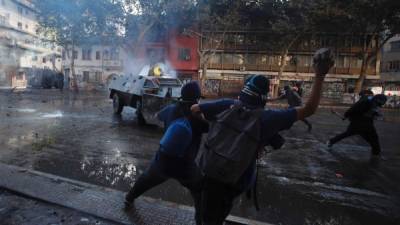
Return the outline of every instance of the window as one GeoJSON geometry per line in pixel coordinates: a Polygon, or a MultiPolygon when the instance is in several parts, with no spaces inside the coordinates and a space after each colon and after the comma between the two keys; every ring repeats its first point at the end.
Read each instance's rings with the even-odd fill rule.
{"type": "Polygon", "coordinates": [[[113,60],[118,60],[119,58],[119,50],[117,49],[113,49],[111,50],[110,59],[113,60]]]}
{"type": "Polygon", "coordinates": [[[291,66],[296,66],[298,62],[298,58],[296,56],[290,55],[287,57],[288,65],[291,66]]]}
{"type": "Polygon", "coordinates": [[[96,60],[101,60],[101,55],[100,51],[96,51],[96,60]]]}
{"type": "Polygon", "coordinates": [[[390,61],[389,64],[389,70],[392,71],[399,71],[400,69],[400,61],[390,61]]]}
{"type": "Polygon", "coordinates": [[[19,6],[18,7],[18,12],[19,14],[23,14],[23,8],[19,6]]]}
{"type": "Polygon", "coordinates": [[[18,74],[16,76],[16,80],[24,80],[24,72],[18,72],[18,74]]]}
{"type": "Polygon", "coordinates": [[[91,60],[91,49],[89,48],[87,49],[82,49],[82,60],[91,60]]]}
{"type": "Polygon", "coordinates": [[[48,62],[47,61],[47,60],[44,56],[42,59],[43,64],[44,63],[48,62]]]}
{"type": "Polygon", "coordinates": [[[64,49],[62,52],[62,59],[65,60],[66,58],[66,53],[64,49]]]}
{"type": "Polygon", "coordinates": [[[234,54],[233,57],[233,64],[237,64],[240,65],[244,64],[244,55],[242,54],[234,54]]]}
{"type": "Polygon", "coordinates": [[[108,50],[104,50],[103,53],[103,59],[105,60],[109,60],[109,51],[108,50]]]}
{"type": "Polygon", "coordinates": [[[27,23],[25,26],[25,30],[26,28],[28,31],[29,27],[27,23]]]}
{"type": "Polygon", "coordinates": [[[28,15],[29,15],[29,13],[28,9],[25,9],[25,14],[28,15]]]}
{"type": "Polygon", "coordinates": [[[301,67],[307,67],[311,66],[312,62],[312,56],[304,55],[298,55],[300,56],[296,56],[297,60],[297,65],[301,67]]]}
{"type": "Polygon", "coordinates": [[[37,61],[38,59],[38,57],[36,56],[32,56],[32,61],[37,61]]]}
{"type": "Polygon", "coordinates": [[[351,57],[350,60],[350,67],[353,68],[361,68],[362,60],[358,59],[360,58],[355,57],[351,57]]]}
{"type": "Polygon", "coordinates": [[[0,15],[0,24],[1,24],[5,25],[7,20],[5,16],[0,15]]]}
{"type": "Polygon", "coordinates": [[[395,41],[390,43],[392,53],[393,52],[400,52],[400,41],[395,41]]]}
{"type": "Polygon", "coordinates": [[[233,64],[233,55],[229,53],[224,53],[222,56],[222,62],[225,64],[233,64]]]}
{"type": "Polygon", "coordinates": [[[22,29],[22,23],[20,22],[18,22],[18,28],[21,29],[22,29]]]}
{"type": "Polygon", "coordinates": [[[268,56],[266,55],[261,55],[260,58],[260,62],[259,63],[263,65],[269,64],[268,63],[268,56]]]}
{"type": "Polygon", "coordinates": [[[95,72],[95,81],[97,82],[101,82],[102,80],[102,72],[95,72]]]}
{"type": "Polygon", "coordinates": [[[74,59],[78,59],[78,51],[74,50],[73,53],[73,57],[74,59]]]}
{"type": "Polygon", "coordinates": [[[212,64],[220,64],[221,62],[221,54],[217,53],[218,54],[213,54],[215,55],[211,56],[209,63],[212,64]]]}
{"type": "Polygon", "coordinates": [[[245,41],[244,35],[240,34],[238,34],[234,36],[235,40],[235,43],[240,45],[244,43],[245,41]]]}
{"type": "Polygon", "coordinates": [[[253,54],[248,54],[246,58],[246,64],[256,65],[257,64],[257,60],[259,57],[259,55],[253,54]]]}
{"type": "Polygon", "coordinates": [[[83,71],[83,81],[85,82],[89,82],[89,78],[90,72],[88,71],[83,71]]]}
{"type": "Polygon", "coordinates": [[[178,49],[178,59],[181,61],[190,61],[191,59],[191,50],[187,48],[182,48],[178,49]]]}
{"type": "Polygon", "coordinates": [[[336,67],[341,68],[348,68],[349,66],[349,58],[348,56],[344,56],[340,55],[339,58],[338,56],[335,62],[336,67]]]}

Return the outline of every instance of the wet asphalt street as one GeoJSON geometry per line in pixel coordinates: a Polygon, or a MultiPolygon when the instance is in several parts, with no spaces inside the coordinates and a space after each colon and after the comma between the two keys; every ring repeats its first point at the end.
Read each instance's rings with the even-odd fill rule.
{"type": "MultiPolygon", "coordinates": [[[[399,224],[400,192],[400,113],[396,111],[385,112],[385,121],[376,121],[385,160],[371,160],[368,146],[360,138],[354,137],[342,141],[329,150],[324,144],[328,138],[344,130],[347,124],[330,113],[328,109],[321,109],[310,120],[314,126],[313,131],[308,133],[305,125],[299,121],[293,128],[282,133],[286,139],[286,144],[281,150],[268,152],[260,161],[258,195],[261,210],[257,212],[254,208],[252,202],[243,195],[237,202],[233,214],[275,224],[399,224]]],[[[154,126],[141,127],[137,125],[133,109],[125,109],[121,117],[112,115],[112,103],[105,92],[81,92],[77,94],[66,91],[52,90],[32,90],[18,91],[0,90],[0,162],[16,165],[73,179],[105,186],[125,191],[145,169],[157,149],[159,140],[162,135],[162,129],[154,126]]],[[[187,191],[174,181],[170,181],[150,191],[145,195],[183,204],[192,204],[187,191]]],[[[345,109],[338,109],[341,113],[345,109]]]]}

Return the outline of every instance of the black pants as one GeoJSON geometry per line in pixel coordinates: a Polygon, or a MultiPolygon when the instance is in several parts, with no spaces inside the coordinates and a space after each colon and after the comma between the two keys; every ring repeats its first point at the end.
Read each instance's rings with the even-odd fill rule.
{"type": "Polygon", "coordinates": [[[300,120],[304,123],[308,126],[308,131],[311,131],[312,127],[311,123],[306,119],[302,119],[304,120],[300,120]]]}
{"type": "Polygon", "coordinates": [[[229,214],[233,206],[233,202],[235,198],[241,194],[241,191],[233,188],[229,186],[214,180],[205,178],[203,184],[203,190],[201,193],[201,217],[202,225],[222,225],[226,218],[229,214]]]}
{"type": "Polygon", "coordinates": [[[189,190],[194,201],[194,206],[196,210],[195,216],[196,224],[200,225],[200,202],[201,192],[202,186],[200,173],[196,168],[192,167],[188,168],[182,176],[176,176],[169,174],[168,169],[165,169],[166,166],[171,163],[165,155],[159,154],[155,157],[159,157],[158,161],[154,161],[150,166],[137,180],[126,196],[126,200],[130,202],[134,201],[137,198],[147,191],[156,186],[166,181],[171,178],[175,179],[181,184],[189,190]]]}
{"type": "Polygon", "coordinates": [[[380,154],[381,150],[379,142],[379,140],[375,127],[371,124],[363,124],[355,123],[351,122],[346,131],[330,139],[330,142],[332,145],[345,138],[355,135],[359,135],[371,146],[373,155],[377,155],[380,154]]]}

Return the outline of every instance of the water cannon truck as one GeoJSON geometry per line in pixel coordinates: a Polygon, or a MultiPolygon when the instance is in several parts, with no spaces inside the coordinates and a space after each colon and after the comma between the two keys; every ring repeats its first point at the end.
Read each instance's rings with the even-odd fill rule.
{"type": "Polygon", "coordinates": [[[128,74],[113,77],[109,85],[110,94],[109,96],[113,101],[113,112],[118,115],[122,113],[124,107],[131,107],[136,109],[136,114],[139,125],[143,125],[147,123],[161,125],[155,115],[165,106],[177,99],[180,95],[182,83],[166,65],[162,63],[155,63],[157,64],[144,66],[138,74],[128,74]]]}

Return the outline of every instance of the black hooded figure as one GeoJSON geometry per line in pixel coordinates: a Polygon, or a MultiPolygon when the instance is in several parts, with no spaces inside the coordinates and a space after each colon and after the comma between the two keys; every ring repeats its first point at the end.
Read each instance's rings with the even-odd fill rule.
{"type": "MultiPolygon", "coordinates": [[[[296,88],[293,88],[289,86],[288,85],[284,86],[284,94],[280,95],[279,97],[275,99],[271,99],[270,101],[272,101],[280,99],[286,99],[288,103],[288,108],[293,108],[302,106],[302,100],[301,96],[303,91],[301,88],[300,84],[297,84],[296,82],[296,88]]],[[[311,132],[312,128],[312,124],[306,119],[303,119],[302,122],[306,124],[308,128],[308,132],[311,132]]]]}
{"type": "Polygon", "coordinates": [[[374,126],[374,119],[380,115],[379,109],[385,104],[387,100],[386,96],[382,94],[378,94],[378,95],[362,98],[347,110],[344,115],[344,119],[349,119],[350,123],[346,131],[334,137],[328,141],[328,147],[332,147],[334,144],[343,139],[355,135],[360,135],[364,140],[368,142],[372,149],[372,155],[379,155],[381,151],[378,135],[376,130],[374,126]]]}

